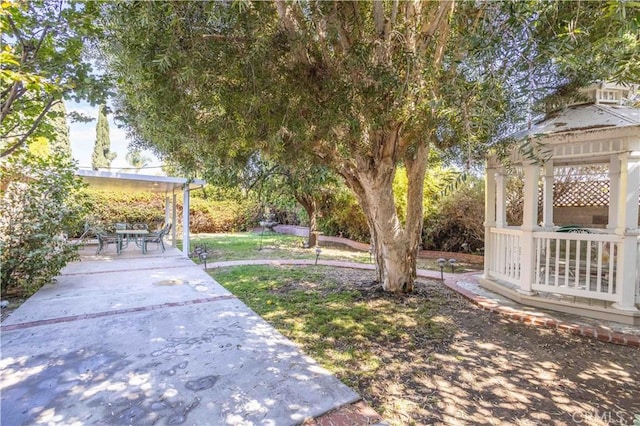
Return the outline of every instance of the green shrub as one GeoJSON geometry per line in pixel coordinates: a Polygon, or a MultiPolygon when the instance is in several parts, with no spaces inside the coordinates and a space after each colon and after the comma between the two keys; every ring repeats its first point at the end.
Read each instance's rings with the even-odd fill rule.
{"type": "MultiPolygon", "coordinates": [[[[255,224],[254,218],[257,207],[254,202],[248,201],[224,200],[220,201],[194,198],[190,200],[190,224],[191,232],[196,233],[213,233],[245,231],[255,224]]],[[[182,212],[182,204],[178,207],[182,212]]]]}
{"type": "Polygon", "coordinates": [[[321,206],[318,224],[318,228],[326,235],[340,236],[365,243],[370,243],[370,232],[366,217],[354,196],[346,187],[342,186],[336,190],[332,198],[328,200],[321,206]]]}
{"type": "Polygon", "coordinates": [[[425,217],[423,232],[423,245],[425,249],[432,250],[454,251],[455,252],[462,251],[462,246],[465,242],[470,245],[470,250],[474,251],[484,246],[484,187],[480,179],[472,179],[461,184],[451,193],[436,201],[425,217]]]}
{"type": "MultiPolygon", "coordinates": [[[[152,229],[159,227],[165,219],[165,198],[164,194],[142,193],[127,193],[89,190],[88,193],[92,203],[92,222],[97,223],[100,227],[108,229],[117,222],[136,223],[145,223],[152,229]]],[[[221,200],[213,200],[193,196],[190,200],[190,230],[194,233],[209,233],[242,231],[247,229],[254,224],[254,220],[256,205],[251,201],[221,200]]],[[[181,229],[182,205],[181,195],[177,204],[177,221],[175,225],[177,230],[181,229]]]]}
{"type": "Polygon", "coordinates": [[[53,279],[67,263],[77,257],[76,247],[67,243],[67,234],[79,227],[86,212],[86,204],[82,192],[83,185],[82,180],[74,175],[74,163],[60,155],[40,157],[26,151],[11,155],[0,164],[2,184],[0,211],[0,262],[1,292],[3,296],[8,294],[28,296],[53,279]]]}

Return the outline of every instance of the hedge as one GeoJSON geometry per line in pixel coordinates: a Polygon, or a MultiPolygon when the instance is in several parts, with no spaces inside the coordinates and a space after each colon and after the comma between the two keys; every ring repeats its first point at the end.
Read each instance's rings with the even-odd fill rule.
{"type": "MultiPolygon", "coordinates": [[[[150,229],[158,229],[164,221],[165,213],[165,199],[164,194],[111,192],[92,190],[87,191],[91,205],[91,216],[88,221],[103,227],[108,228],[119,222],[147,224],[150,229]]],[[[255,217],[257,209],[256,204],[249,200],[245,201],[217,200],[190,197],[190,228],[192,233],[234,232],[247,230],[256,223],[255,217]]],[[[181,228],[182,208],[181,198],[177,204],[177,228],[181,228]]]]}

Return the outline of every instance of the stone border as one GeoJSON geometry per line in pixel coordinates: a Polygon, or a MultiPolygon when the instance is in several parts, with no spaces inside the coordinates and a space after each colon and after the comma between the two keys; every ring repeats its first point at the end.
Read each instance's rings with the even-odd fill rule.
{"type": "Polygon", "coordinates": [[[362,400],[352,404],[345,405],[316,418],[305,420],[301,426],[384,426],[388,425],[379,414],[362,400]]]}
{"type": "MultiPolygon", "coordinates": [[[[457,280],[449,278],[444,280],[444,284],[449,288],[455,291],[483,310],[524,323],[525,324],[568,332],[571,334],[589,338],[604,342],[609,343],[640,348],[640,336],[616,332],[600,327],[585,325],[573,324],[552,318],[540,318],[528,312],[518,310],[513,308],[502,306],[495,302],[487,299],[457,285],[457,280]]],[[[476,279],[468,275],[468,278],[474,280],[476,279]]]]}

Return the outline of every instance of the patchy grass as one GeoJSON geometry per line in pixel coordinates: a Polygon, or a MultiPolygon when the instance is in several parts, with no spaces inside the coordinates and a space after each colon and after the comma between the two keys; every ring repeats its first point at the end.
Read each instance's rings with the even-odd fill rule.
{"type": "MultiPolygon", "coordinates": [[[[271,232],[246,232],[242,233],[214,234],[200,234],[193,237],[191,241],[191,247],[206,245],[209,251],[208,263],[219,261],[257,259],[308,259],[312,260],[316,258],[316,253],[314,249],[302,248],[307,239],[301,237],[271,232]]],[[[360,251],[346,247],[321,245],[320,259],[346,261],[360,263],[371,263],[372,260],[368,251],[360,251]]],[[[435,259],[429,259],[419,258],[417,262],[417,268],[439,271],[439,267],[435,259]]],[[[467,272],[481,269],[482,266],[459,262],[455,268],[455,272],[467,272]]],[[[444,271],[451,272],[448,263],[444,271]]],[[[199,259],[194,259],[195,263],[201,263],[199,259]]]]}
{"type": "Polygon", "coordinates": [[[404,298],[400,304],[394,297],[385,295],[371,280],[369,275],[362,281],[344,283],[337,278],[345,271],[327,267],[288,267],[244,266],[214,271],[212,275],[229,290],[288,337],[303,345],[308,353],[340,376],[348,385],[355,385],[353,373],[357,371],[365,376],[381,367],[382,361],[371,349],[371,342],[381,345],[396,345],[400,342],[410,347],[415,345],[414,336],[419,335],[426,339],[446,339],[451,333],[447,326],[434,319],[433,302],[417,304],[409,298],[404,298]],[[410,315],[406,312],[408,303],[412,305],[410,315]]]}
{"type": "MultiPolygon", "coordinates": [[[[210,254],[208,262],[217,261],[255,259],[316,259],[316,253],[314,249],[302,248],[306,239],[301,237],[271,232],[267,231],[263,234],[258,232],[252,232],[221,234],[200,234],[193,237],[191,243],[193,247],[206,244],[210,254]]],[[[321,246],[320,259],[342,260],[360,263],[370,263],[369,253],[337,247],[329,247],[321,246]]]]}
{"type": "Polygon", "coordinates": [[[549,330],[531,327],[481,311],[436,281],[418,280],[414,294],[403,296],[387,295],[373,282],[374,274],[370,271],[330,268],[321,266],[291,267],[244,266],[210,271],[213,277],[330,371],[355,390],[393,425],[433,424],[444,425],[559,425],[574,424],[607,425],[613,419],[631,424],[640,412],[640,372],[637,361],[638,349],[607,344],[549,330]]]}

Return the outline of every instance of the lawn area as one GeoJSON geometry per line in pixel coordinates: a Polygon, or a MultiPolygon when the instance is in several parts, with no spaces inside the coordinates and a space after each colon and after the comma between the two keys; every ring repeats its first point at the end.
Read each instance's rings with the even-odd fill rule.
{"type": "Polygon", "coordinates": [[[555,425],[584,424],[595,425],[640,423],[640,373],[637,349],[598,342],[555,331],[527,326],[480,310],[436,280],[418,280],[414,294],[403,296],[387,295],[373,282],[374,272],[320,266],[294,267],[240,266],[209,271],[213,277],[330,371],[355,390],[392,425],[434,424],[447,425],[555,425]]]}
{"type": "MultiPolygon", "coordinates": [[[[640,425],[640,353],[637,348],[618,346],[551,330],[532,327],[480,310],[437,280],[418,279],[415,293],[402,296],[387,294],[375,283],[373,271],[320,266],[242,266],[209,270],[210,275],[346,384],[352,388],[392,425],[595,425],[640,425]]],[[[296,237],[277,235],[259,250],[256,235],[234,234],[226,236],[214,235],[208,242],[214,255],[234,259],[258,259],[270,253],[276,258],[292,258],[296,252],[309,257],[309,252],[298,247],[296,237]]],[[[367,262],[368,253],[359,253],[367,262]]],[[[332,256],[346,256],[338,251],[332,256]]]]}
{"type": "MultiPolygon", "coordinates": [[[[240,233],[212,234],[199,234],[192,237],[191,242],[192,247],[206,245],[209,251],[208,263],[220,261],[255,259],[316,259],[316,253],[314,249],[302,248],[306,238],[290,235],[271,232],[244,232],[240,233]]],[[[360,263],[373,263],[369,251],[361,251],[345,246],[321,244],[321,253],[319,259],[346,261],[360,263]]],[[[435,259],[417,258],[417,268],[439,271],[439,267],[435,259]]],[[[456,266],[454,271],[458,273],[480,270],[483,265],[465,263],[460,261],[456,266]]],[[[199,259],[193,258],[194,262],[201,263],[199,259]]],[[[448,265],[445,272],[451,272],[448,265]]],[[[455,253],[450,256],[455,258],[455,253]]]]}

